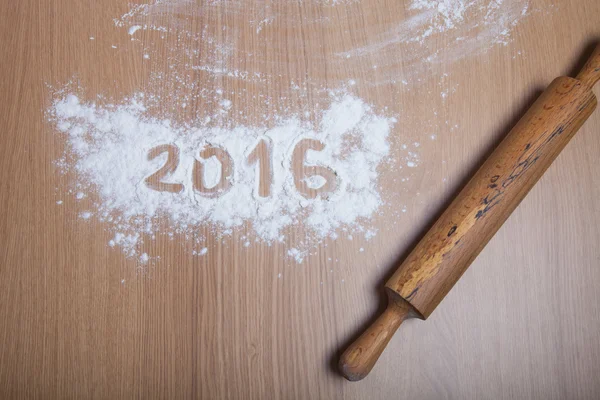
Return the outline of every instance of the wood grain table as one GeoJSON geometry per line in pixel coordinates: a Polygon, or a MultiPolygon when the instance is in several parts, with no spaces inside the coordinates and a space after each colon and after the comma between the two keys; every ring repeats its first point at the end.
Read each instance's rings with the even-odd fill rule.
{"type": "MultiPolygon", "coordinates": [[[[421,163],[400,190],[391,171],[381,171],[382,188],[398,198],[371,221],[379,234],[369,241],[359,238],[323,242],[299,265],[286,258],[288,244],[243,246],[238,238],[219,239],[209,236],[208,255],[195,258],[184,238],[147,240],[143,249],[162,257],[142,271],[135,261],[106,245],[112,235],[102,223],[77,219],[83,205],[65,194],[70,182],[52,164],[63,147],[45,118],[54,87],[75,81],[90,100],[99,93],[115,100],[149,88],[156,73],[164,73],[161,92],[184,97],[190,82],[175,84],[166,61],[180,46],[196,47],[210,58],[210,43],[144,30],[132,41],[125,28],[116,27],[112,20],[131,10],[127,0],[82,1],[78,0],[4,0],[0,2],[0,364],[0,398],[242,398],[579,399],[600,399],[600,111],[595,113],[438,308],[427,321],[412,320],[403,325],[369,377],[358,383],[348,383],[335,372],[336,357],[382,307],[381,284],[486,154],[554,77],[572,73],[600,36],[600,3],[596,0],[530,0],[528,14],[512,29],[509,43],[425,66],[405,56],[403,45],[393,45],[351,57],[339,57],[350,49],[369,47],[409,16],[408,0],[309,1],[200,1],[186,5],[202,12],[164,14],[189,31],[207,32],[217,40],[236,42],[230,69],[257,72],[266,79],[255,81],[201,71],[188,77],[204,88],[222,87],[239,94],[232,104],[257,122],[266,114],[317,106],[323,92],[353,80],[354,94],[399,116],[393,134],[409,143],[420,141],[421,163]],[[149,49],[153,52],[149,61],[141,56],[149,49]],[[305,90],[289,90],[293,81],[305,90]]],[[[212,106],[200,99],[175,114],[188,121],[212,106]]],[[[449,45],[442,34],[433,43],[441,52],[449,45]]]]}

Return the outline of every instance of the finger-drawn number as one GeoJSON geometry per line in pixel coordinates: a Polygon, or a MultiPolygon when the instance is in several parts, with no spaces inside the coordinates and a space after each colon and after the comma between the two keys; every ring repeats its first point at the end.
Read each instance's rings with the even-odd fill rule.
{"type": "Polygon", "coordinates": [[[205,181],[205,167],[204,162],[195,159],[192,175],[194,189],[201,193],[207,197],[217,197],[223,194],[230,189],[233,183],[233,161],[228,152],[221,148],[213,146],[207,146],[199,154],[200,158],[207,160],[212,157],[215,156],[221,164],[221,171],[219,183],[212,187],[207,187],[205,181]]]}
{"type": "Polygon", "coordinates": [[[318,165],[306,165],[305,161],[307,150],[321,151],[326,147],[323,143],[314,139],[304,139],[297,143],[294,149],[292,157],[292,167],[298,168],[300,165],[302,169],[302,174],[293,173],[295,186],[301,195],[308,199],[315,199],[317,196],[336,191],[337,185],[337,176],[334,171],[327,167],[318,165]],[[320,176],[325,179],[325,183],[318,188],[310,187],[307,180],[316,176],[320,176]]]}
{"type": "Polygon", "coordinates": [[[271,193],[272,180],[273,172],[271,143],[264,139],[262,139],[248,156],[247,161],[248,165],[258,164],[259,171],[257,180],[258,190],[258,195],[264,198],[269,197],[271,193]]]}
{"type": "Polygon", "coordinates": [[[174,144],[164,144],[151,149],[148,154],[148,160],[153,160],[161,154],[166,152],[168,155],[166,163],[156,172],[145,179],[146,186],[158,191],[163,192],[179,193],[184,190],[184,185],[179,183],[169,183],[161,181],[166,177],[170,176],[177,168],[179,161],[179,150],[174,144]]]}

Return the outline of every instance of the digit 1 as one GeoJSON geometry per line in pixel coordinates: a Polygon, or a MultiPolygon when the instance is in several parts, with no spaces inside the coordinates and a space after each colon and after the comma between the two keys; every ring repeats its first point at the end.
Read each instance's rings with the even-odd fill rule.
{"type": "Polygon", "coordinates": [[[221,164],[221,174],[219,183],[211,188],[207,188],[204,181],[204,163],[197,160],[194,161],[194,165],[192,173],[193,188],[207,197],[217,197],[223,194],[230,189],[232,185],[233,167],[233,161],[227,151],[218,147],[212,146],[208,146],[199,153],[200,158],[207,160],[213,156],[215,156],[221,164]]]}
{"type": "Polygon", "coordinates": [[[249,165],[258,164],[259,169],[258,180],[258,195],[261,197],[269,197],[271,193],[273,171],[272,160],[272,147],[270,141],[262,138],[257,145],[247,158],[247,164],[249,165]]]}
{"type": "Polygon", "coordinates": [[[305,165],[305,157],[308,150],[322,151],[325,147],[323,143],[314,139],[303,139],[297,143],[293,151],[292,158],[292,168],[302,168],[302,174],[293,173],[295,186],[301,195],[308,199],[315,199],[318,195],[335,191],[337,187],[337,176],[334,171],[327,167],[318,165],[310,166],[305,165]],[[317,175],[322,177],[326,180],[325,184],[318,188],[312,188],[307,185],[306,178],[317,175]]]}

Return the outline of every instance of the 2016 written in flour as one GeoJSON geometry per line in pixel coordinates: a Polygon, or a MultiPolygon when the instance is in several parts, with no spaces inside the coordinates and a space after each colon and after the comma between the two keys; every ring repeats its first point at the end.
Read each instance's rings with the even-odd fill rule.
{"type": "MultiPolygon", "coordinates": [[[[246,247],[253,241],[285,243],[295,236],[289,234],[291,227],[302,226],[305,232],[290,247],[291,256],[299,263],[308,249],[328,238],[335,239],[340,232],[362,234],[367,240],[377,233],[368,225],[372,217],[385,202],[379,193],[378,168],[391,163],[388,136],[397,119],[377,114],[367,103],[347,93],[331,93],[330,106],[319,114],[317,121],[310,122],[293,115],[278,116],[272,126],[211,126],[208,118],[201,119],[197,125],[176,125],[169,119],[158,119],[148,115],[144,96],[134,96],[117,105],[82,101],[74,94],[62,95],[54,101],[49,114],[66,143],[64,156],[55,163],[63,173],[73,173],[72,193],[81,193],[76,200],[87,203],[80,215],[86,220],[95,219],[106,224],[108,230],[115,234],[108,245],[121,248],[129,256],[139,256],[144,238],[154,239],[158,235],[193,237],[197,244],[203,246],[206,236],[198,237],[200,225],[216,236],[231,236],[236,229],[249,230],[241,235],[246,247]]],[[[419,159],[415,149],[403,145],[395,156],[409,169],[415,167],[419,159]]]]}
{"type": "MultiPolygon", "coordinates": [[[[204,196],[213,198],[225,194],[235,183],[233,169],[235,164],[229,152],[224,148],[207,144],[199,152],[200,160],[194,159],[191,178],[193,190],[204,196]],[[205,166],[214,159],[209,168],[205,166]]],[[[337,180],[337,175],[331,168],[321,165],[305,165],[306,154],[309,150],[320,151],[325,148],[325,144],[315,139],[304,138],[295,143],[292,150],[291,165],[303,165],[302,173],[296,173],[292,170],[296,190],[305,198],[312,199],[335,191],[338,185],[337,180]]],[[[179,193],[185,190],[184,182],[167,182],[171,176],[176,172],[180,162],[180,148],[173,144],[164,144],[152,148],[148,153],[148,159],[153,160],[166,153],[168,157],[162,167],[145,179],[146,185],[151,189],[161,192],[179,193]]],[[[273,142],[267,137],[261,139],[246,157],[238,162],[244,162],[247,166],[258,165],[256,176],[256,195],[260,197],[268,197],[272,194],[273,160],[273,142]]]]}

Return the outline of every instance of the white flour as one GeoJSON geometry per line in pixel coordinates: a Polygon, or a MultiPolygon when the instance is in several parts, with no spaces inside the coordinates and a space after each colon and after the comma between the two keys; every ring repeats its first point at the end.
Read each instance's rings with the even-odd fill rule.
{"type": "MultiPolygon", "coordinates": [[[[278,121],[273,127],[250,127],[241,125],[228,128],[210,125],[210,119],[197,126],[177,126],[168,120],[158,120],[145,115],[144,96],[137,96],[122,104],[107,106],[83,102],[71,93],[56,100],[49,112],[67,143],[65,157],[57,162],[63,171],[76,174],[77,199],[95,199],[91,208],[80,214],[83,219],[95,218],[110,225],[114,235],[108,245],[121,247],[128,256],[137,256],[142,264],[148,261],[147,255],[139,256],[138,249],[144,237],[153,237],[157,234],[193,234],[202,226],[210,226],[215,235],[231,235],[236,228],[250,225],[257,240],[266,242],[285,241],[288,228],[303,224],[308,233],[306,243],[313,245],[326,238],[336,238],[340,228],[361,232],[369,239],[375,232],[364,225],[383,203],[378,190],[377,169],[389,154],[388,135],[396,120],[375,114],[372,108],[359,99],[347,94],[334,96],[328,109],[322,111],[319,125],[313,126],[295,117],[273,118],[278,121]],[[155,190],[145,181],[166,163],[167,153],[158,154],[150,161],[149,152],[155,147],[170,144],[178,147],[180,159],[173,173],[161,178],[163,183],[181,185],[175,192],[155,190]],[[194,165],[203,165],[202,181],[206,189],[213,188],[221,182],[224,171],[234,170],[224,181],[229,187],[215,198],[201,192],[194,184],[194,165]],[[262,193],[257,179],[261,166],[272,164],[270,193],[262,193]],[[294,153],[305,166],[319,166],[323,170],[310,171],[304,176],[294,176],[292,164],[294,153]],[[200,151],[211,146],[227,151],[233,164],[228,170],[226,157],[200,157],[200,151]],[[251,159],[250,153],[262,142],[269,145],[271,156],[258,161],[251,159]],[[307,140],[319,141],[323,148],[315,147],[302,154],[297,143],[307,140]],[[309,189],[328,189],[313,198],[309,189]],[[296,186],[306,184],[303,189],[296,186]]],[[[287,254],[300,263],[307,252],[305,248],[293,248],[287,254]]],[[[407,149],[404,160],[408,166],[415,166],[419,156],[407,149]]],[[[223,114],[231,107],[231,101],[224,99],[221,103],[223,114]]],[[[196,254],[203,255],[208,251],[203,249],[196,254]]]]}
{"type": "MultiPolygon", "coordinates": [[[[425,37],[434,32],[443,32],[454,28],[464,21],[466,11],[476,5],[477,0],[414,0],[410,5],[410,9],[425,12],[430,11],[425,19],[428,25],[423,33],[420,37],[425,37]]],[[[485,7],[484,3],[479,0],[479,6],[485,7]]],[[[494,0],[487,6],[496,2],[494,0]]],[[[498,2],[502,4],[502,0],[498,2]]]]}
{"type": "MultiPolygon", "coordinates": [[[[267,63],[270,54],[303,53],[289,41],[271,41],[273,30],[283,26],[291,32],[318,29],[328,41],[327,23],[349,24],[360,6],[360,0],[301,0],[320,11],[300,18],[295,11],[298,0],[262,0],[250,3],[239,0],[150,0],[145,4],[135,4],[114,22],[127,38],[114,53],[132,50],[151,68],[146,92],[107,106],[105,100],[87,102],[72,94],[58,93],[48,113],[65,141],[65,155],[55,163],[62,172],[75,176],[70,192],[79,204],[79,219],[100,221],[112,234],[108,243],[144,265],[157,256],[143,252],[143,243],[162,235],[194,242],[193,256],[206,256],[209,252],[204,235],[208,226],[210,236],[233,236],[246,248],[255,243],[286,242],[286,255],[300,264],[323,239],[363,237],[370,240],[378,231],[368,223],[384,205],[378,181],[382,168],[395,169],[394,184],[403,185],[419,165],[418,142],[404,144],[401,135],[390,135],[396,120],[379,113],[360,99],[342,91],[323,103],[321,94],[328,90],[315,76],[295,77],[293,82],[282,82],[279,72],[286,65],[267,63]],[[256,86],[254,101],[265,106],[260,113],[265,126],[253,126],[246,118],[244,93],[230,91],[232,80],[256,86]],[[283,97],[291,93],[305,100],[310,89],[311,99],[300,108],[291,110],[277,98],[265,97],[262,87],[278,88],[283,97]],[[193,103],[218,107],[214,114],[204,115],[195,123],[178,122],[193,103]],[[173,170],[159,181],[146,181],[167,163],[167,150],[180,153],[173,170]],[[298,143],[310,139],[314,147],[295,161],[306,166],[304,175],[292,166],[298,143]],[[268,41],[249,52],[247,44],[240,41],[243,25],[246,20],[253,40],[268,41]],[[270,156],[257,160],[252,155],[257,146],[265,147],[270,156]],[[269,168],[271,185],[259,184],[262,168],[269,168]],[[149,158],[152,148],[171,145],[158,152],[149,158]],[[213,152],[201,157],[202,150],[211,147],[213,152]]],[[[367,62],[372,63],[373,81],[361,81],[361,85],[396,83],[400,91],[426,80],[416,76],[432,66],[443,65],[509,43],[513,29],[528,12],[529,0],[406,0],[406,15],[370,28],[370,35],[355,35],[367,41],[351,49],[335,48],[346,42],[333,40],[329,53],[322,53],[330,67],[348,71],[367,62]]],[[[457,89],[444,73],[440,79],[440,95],[444,100],[457,89]]],[[[353,76],[326,85],[348,88],[357,84],[353,76]]],[[[391,194],[403,214],[408,210],[400,201],[400,190],[391,194]]],[[[116,50],[116,44],[102,42],[102,35],[88,37],[116,50]]],[[[302,46],[315,46],[308,35],[302,46]]],[[[425,131],[426,137],[434,140],[436,135],[425,131]]]]}
{"type": "MultiPolygon", "coordinates": [[[[511,40],[511,35],[516,26],[527,16],[529,9],[529,0],[413,0],[408,3],[408,15],[397,24],[377,35],[373,35],[374,41],[336,54],[340,59],[365,58],[378,60],[380,65],[392,65],[401,60],[405,74],[403,79],[413,79],[427,69],[423,67],[442,64],[448,66],[452,62],[484,53],[496,46],[507,45],[511,40]]],[[[388,77],[394,83],[398,77],[395,71],[388,77]]]]}
{"type": "MultiPolygon", "coordinates": [[[[452,62],[484,53],[495,47],[510,44],[513,31],[530,12],[530,0],[404,0],[407,14],[398,16],[394,22],[382,22],[369,27],[369,34],[364,36],[366,41],[348,49],[336,48],[334,38],[324,37],[334,43],[331,54],[325,54],[332,66],[356,63],[373,62],[373,70],[382,70],[367,84],[378,85],[411,80],[411,84],[436,65],[448,65],[452,62]]],[[[252,53],[244,52],[245,45],[239,41],[245,23],[226,24],[230,17],[237,21],[243,14],[256,34],[255,40],[270,40],[262,36],[266,27],[273,25],[284,26],[289,29],[319,29],[332,23],[350,24],[362,0],[303,0],[303,4],[323,7],[323,15],[299,16],[284,6],[294,4],[296,0],[263,0],[254,2],[210,0],[202,2],[191,0],[153,0],[145,4],[132,5],[129,11],[114,20],[116,26],[131,30],[143,29],[176,35],[183,40],[194,41],[199,44],[186,49],[173,49],[168,59],[185,59],[186,68],[214,75],[260,83],[274,79],[268,64],[263,64],[263,59],[268,55],[258,50],[252,53]],[[204,30],[193,33],[189,31],[189,22],[196,17],[208,22],[204,30]],[[246,71],[234,67],[240,59],[255,59],[256,63],[246,71]],[[223,32],[217,35],[208,28],[213,22],[222,25],[223,32]],[[347,9],[336,15],[326,10],[347,9]],[[202,48],[204,53],[198,54],[197,48],[202,48]]],[[[300,51],[287,41],[286,48],[272,48],[273,42],[269,41],[269,49],[276,53],[300,51]]],[[[305,43],[310,46],[316,43],[305,43]]]]}

